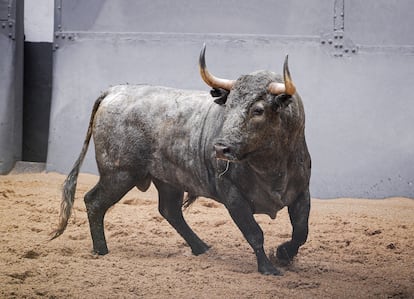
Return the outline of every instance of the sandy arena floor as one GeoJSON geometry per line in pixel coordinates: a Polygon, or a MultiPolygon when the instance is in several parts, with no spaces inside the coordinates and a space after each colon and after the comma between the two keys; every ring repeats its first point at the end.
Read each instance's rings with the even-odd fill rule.
{"type": "MultiPolygon", "coordinates": [[[[308,241],[301,249],[293,264],[280,268],[285,274],[280,277],[263,276],[256,272],[255,256],[223,206],[211,200],[200,199],[185,212],[186,219],[199,236],[212,246],[208,253],[200,256],[194,256],[181,238],[159,214],[157,208],[157,192],[152,187],[146,194],[133,189],[124,199],[108,212],[106,219],[106,233],[110,254],[101,257],[91,254],[91,241],[83,197],[97,180],[96,176],[80,174],[74,214],[65,233],[56,240],[49,242],[48,235],[57,224],[60,199],[60,186],[64,179],[62,175],[51,173],[0,176],[0,298],[34,298],[38,297],[59,298],[414,298],[414,199],[394,198],[382,200],[350,199],[321,200],[313,199],[310,222],[310,233],[308,241]]],[[[268,253],[290,237],[291,228],[286,208],[278,214],[276,221],[260,214],[256,217],[265,234],[265,248],[268,253]]]]}

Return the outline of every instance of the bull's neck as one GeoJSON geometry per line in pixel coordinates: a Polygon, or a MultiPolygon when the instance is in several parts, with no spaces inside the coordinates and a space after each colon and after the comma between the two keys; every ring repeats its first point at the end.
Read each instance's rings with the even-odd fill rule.
{"type": "Polygon", "coordinates": [[[300,146],[302,146],[304,137],[303,129],[300,129],[295,132],[295,130],[289,132],[285,131],[279,132],[273,135],[273,142],[270,142],[260,149],[253,155],[249,158],[247,162],[252,169],[261,176],[280,176],[282,172],[286,171],[289,164],[293,161],[295,156],[298,151],[300,146]]]}

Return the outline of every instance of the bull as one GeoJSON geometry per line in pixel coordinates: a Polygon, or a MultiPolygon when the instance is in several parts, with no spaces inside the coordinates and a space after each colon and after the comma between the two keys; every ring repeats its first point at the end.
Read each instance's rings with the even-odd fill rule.
{"type": "Polygon", "coordinates": [[[174,228],[188,244],[194,255],[203,254],[210,247],[196,235],[183,218],[182,209],[184,204],[190,204],[200,196],[213,199],[223,204],[255,253],[259,273],[277,275],[282,274],[270,261],[265,253],[263,232],[254,218],[253,214],[268,214],[273,220],[282,208],[287,207],[293,229],[291,239],[278,247],[275,254],[282,263],[291,262],[307,239],[310,202],[309,185],[311,162],[304,135],[305,118],[303,104],[290,75],[287,56],[283,68],[283,77],[267,70],[240,76],[237,80],[222,79],[211,74],[205,65],[205,44],[200,52],[199,65],[201,77],[212,89],[210,93],[144,85],[120,85],[110,88],[97,99],[93,107],[85,140],[80,154],[64,183],[58,228],[52,233],[52,240],[62,234],[67,226],[73,205],[78,175],[92,135],[94,139],[96,160],[100,176],[98,182],[84,197],[88,217],[94,252],[100,255],[108,254],[108,249],[104,231],[104,216],[108,209],[117,202],[130,190],[135,187],[145,192],[152,182],[158,191],[159,200],[158,207],[160,213],[174,228]]]}

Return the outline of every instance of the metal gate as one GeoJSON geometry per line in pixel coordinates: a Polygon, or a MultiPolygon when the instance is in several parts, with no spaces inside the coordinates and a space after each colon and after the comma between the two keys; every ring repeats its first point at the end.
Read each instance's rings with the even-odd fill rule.
{"type": "Polygon", "coordinates": [[[15,161],[20,159],[21,155],[22,107],[23,73],[23,1],[5,0],[0,0],[0,174],[4,174],[9,172],[13,166],[15,161]]]}
{"type": "MultiPolygon", "coordinates": [[[[307,138],[313,161],[311,188],[313,197],[381,197],[397,195],[414,197],[414,139],[412,135],[414,128],[414,106],[411,95],[414,76],[414,36],[411,32],[414,22],[411,14],[414,9],[414,2],[407,0],[294,0],[290,1],[274,0],[233,0],[223,1],[181,0],[177,1],[157,0],[101,0],[79,1],[57,0],[55,4],[55,24],[53,92],[47,169],[51,171],[68,172],[81,148],[93,102],[108,86],[123,83],[146,83],[183,88],[208,90],[198,76],[197,59],[203,42],[208,43],[207,56],[209,68],[222,77],[234,78],[259,69],[268,69],[280,72],[284,55],[289,52],[291,72],[305,105],[307,138]]],[[[83,170],[97,172],[91,149],[83,170]]]]}

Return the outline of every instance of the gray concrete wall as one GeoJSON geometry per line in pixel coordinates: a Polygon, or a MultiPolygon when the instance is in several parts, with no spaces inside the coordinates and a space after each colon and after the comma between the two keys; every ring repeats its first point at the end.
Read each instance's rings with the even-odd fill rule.
{"type": "MultiPolygon", "coordinates": [[[[79,153],[85,134],[91,108],[99,93],[111,85],[122,83],[147,83],[183,88],[208,90],[199,77],[197,65],[198,55],[203,42],[207,43],[207,61],[210,70],[222,77],[234,78],[258,69],[268,69],[280,72],[284,55],[289,52],[291,72],[304,102],[307,115],[306,131],[313,162],[311,189],[313,197],[338,197],[349,196],[366,197],[405,196],[414,197],[414,139],[412,133],[414,128],[411,83],[414,76],[414,42],[410,30],[414,25],[414,20],[408,16],[414,8],[414,2],[381,0],[353,1],[349,0],[273,1],[238,1],[173,1],[97,1],[57,1],[55,11],[54,70],[52,108],[47,168],[51,171],[68,172],[79,153]]],[[[92,149],[82,170],[96,173],[92,149]]]]}

